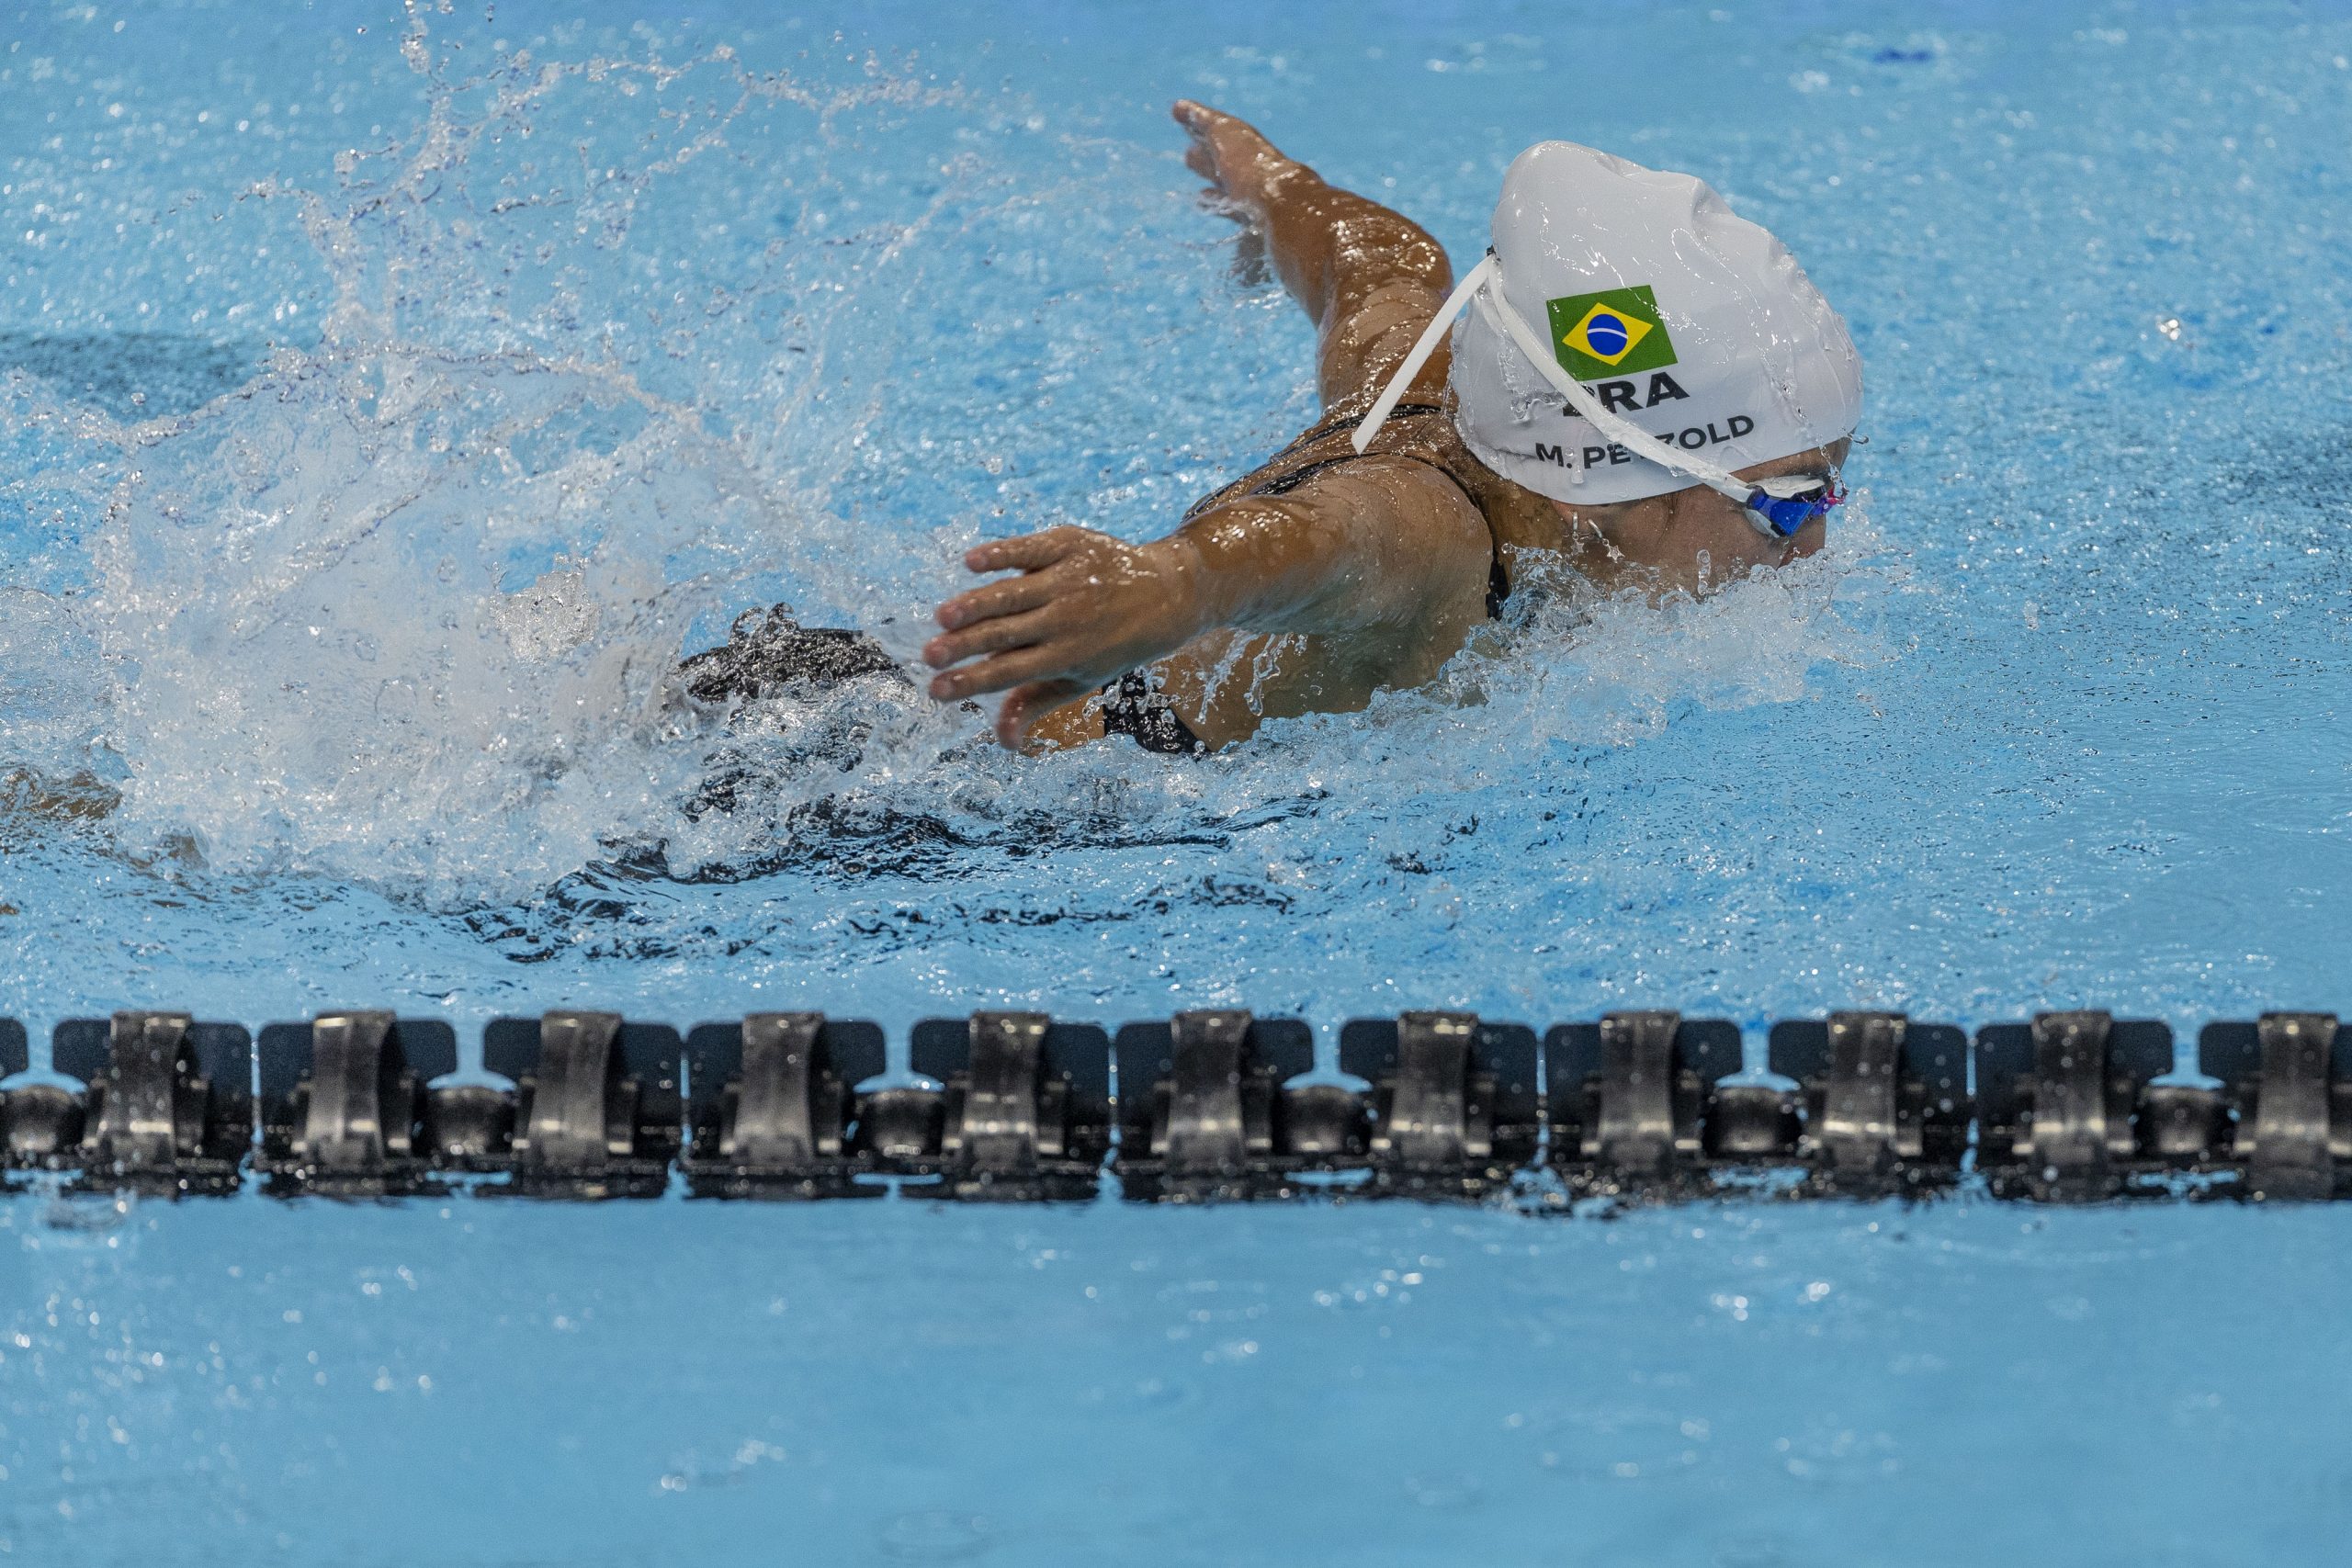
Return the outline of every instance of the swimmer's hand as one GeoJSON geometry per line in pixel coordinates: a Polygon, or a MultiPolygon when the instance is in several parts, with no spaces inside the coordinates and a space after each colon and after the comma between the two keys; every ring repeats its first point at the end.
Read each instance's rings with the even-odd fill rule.
{"type": "Polygon", "coordinates": [[[1189,168],[1209,182],[1209,195],[1233,205],[1234,215],[1250,222],[1262,220],[1270,196],[1270,186],[1278,179],[1310,174],[1278,152],[1254,127],[1236,117],[1190,99],[1182,99],[1172,105],[1171,114],[1192,138],[1184,158],[1189,168]]]}
{"type": "Polygon", "coordinates": [[[995,727],[996,737],[1007,749],[1021,750],[1030,728],[1047,715],[1081,699],[1121,673],[1179,649],[1201,630],[1201,560],[1195,546],[1179,535],[1137,547],[1089,529],[1067,526],[977,547],[964,557],[967,569],[980,573],[1016,570],[1021,575],[987,583],[940,604],[934,616],[944,630],[922,650],[925,662],[943,671],[930,682],[930,694],[944,703],[1006,691],[995,727]]]}

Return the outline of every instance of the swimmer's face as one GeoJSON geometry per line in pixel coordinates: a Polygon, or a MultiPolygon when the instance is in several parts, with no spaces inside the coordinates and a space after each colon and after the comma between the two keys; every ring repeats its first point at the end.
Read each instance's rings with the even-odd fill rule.
{"type": "MultiPolygon", "coordinates": [[[[1580,508],[1555,501],[1574,539],[1588,539],[1597,533],[1614,552],[1657,573],[1662,586],[1697,592],[1743,576],[1758,566],[1781,566],[1819,550],[1826,541],[1826,519],[1815,518],[1787,540],[1773,538],[1757,528],[1740,505],[1704,486],[1694,486],[1665,496],[1607,506],[1580,508]]],[[[1842,439],[1826,446],[1742,468],[1736,477],[1751,480],[1795,476],[1831,478],[1841,468],[1850,444],[1842,439]]]]}

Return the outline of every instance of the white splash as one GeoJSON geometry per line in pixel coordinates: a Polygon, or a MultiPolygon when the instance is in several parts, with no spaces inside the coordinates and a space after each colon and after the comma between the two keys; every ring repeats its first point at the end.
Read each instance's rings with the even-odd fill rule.
{"type": "Polygon", "coordinates": [[[125,426],[84,420],[101,494],[86,593],[0,605],[0,688],[14,713],[0,765],[106,773],[120,795],[111,829],[130,852],[186,841],[217,872],[327,875],[450,908],[521,897],[617,849],[662,847],[678,869],[759,858],[790,839],[797,809],[827,795],[963,822],[1070,812],[1132,824],[1242,812],[1319,784],[1376,796],[1520,766],[1548,745],[1627,745],[1657,731],[1675,705],[1797,701],[1816,661],[1878,656],[1841,615],[1876,547],[1854,507],[1832,554],[1691,604],[1536,593],[1426,692],[1385,694],[1368,714],[1286,722],[1236,753],[1183,767],[1118,746],[1024,761],[984,744],[978,717],[879,678],[830,702],[773,697],[730,716],[687,702],[672,674],[679,654],[718,640],[737,611],[788,599],[815,621],[870,627],[904,656],[970,539],[1070,520],[1132,536],[1162,530],[1192,495],[1247,462],[1305,386],[1305,327],[1272,327],[1266,290],[1237,294],[1167,158],[1102,141],[1025,153],[1035,117],[868,65],[841,84],[751,73],[730,55],[544,62],[519,52],[460,80],[417,11],[401,50],[430,87],[426,122],[380,149],[343,158],[327,190],[278,182],[248,194],[293,216],[332,280],[318,345],[277,354],[249,384],[191,412],[125,426]],[[731,780],[733,812],[699,809],[715,775],[731,780]]]}

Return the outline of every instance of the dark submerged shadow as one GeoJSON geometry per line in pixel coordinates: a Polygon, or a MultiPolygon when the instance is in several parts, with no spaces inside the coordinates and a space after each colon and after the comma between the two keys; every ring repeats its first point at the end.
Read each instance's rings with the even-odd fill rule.
{"type": "Polygon", "coordinates": [[[97,408],[117,420],[128,422],[189,412],[249,381],[265,355],[260,345],[248,343],[222,343],[184,334],[126,333],[40,334],[0,330],[0,371],[20,370],[50,385],[61,397],[97,408]]]}

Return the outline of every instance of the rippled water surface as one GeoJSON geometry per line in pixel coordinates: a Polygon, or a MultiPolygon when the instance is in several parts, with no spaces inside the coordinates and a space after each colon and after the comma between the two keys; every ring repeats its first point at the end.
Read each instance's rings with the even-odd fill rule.
{"type": "MultiPolygon", "coordinates": [[[[141,1003],[255,1022],[361,1002],[480,1020],[570,1003],[679,1021],[804,1005],[887,1022],[1007,1003],[1114,1021],[1219,1002],[1317,1019],[1440,1004],[1541,1022],[1659,1001],[1742,1021],[1870,1003],[1972,1024],[2075,1003],[2173,1021],[2346,1002],[2340,905],[2352,874],[2346,625],[2352,427],[2352,14],[2340,5],[1474,6],[539,7],[18,5],[0,23],[0,1007],[29,1025],[141,1003]],[[1470,258],[1509,157],[1555,134],[1702,175],[1784,238],[1850,323],[1869,370],[1858,489],[1825,557],[1693,606],[1532,592],[1438,686],[1186,763],[1114,747],[1028,761],[978,745],[979,719],[874,689],[721,715],[680,703],[665,671],[769,602],[909,648],[967,541],[1069,521],[1141,538],[1312,417],[1311,331],[1194,194],[1164,107],[1181,94],[1234,107],[1339,182],[1392,199],[1470,258]]],[[[457,1205],[61,1207],[36,1194],[0,1205],[0,1554],[29,1562],[855,1562],[2330,1563],[2352,1500],[2334,1433],[2352,1364],[2322,1326],[2352,1279],[2334,1213],[1711,1208],[1607,1222],[1392,1208],[1206,1213],[457,1205]]]]}

